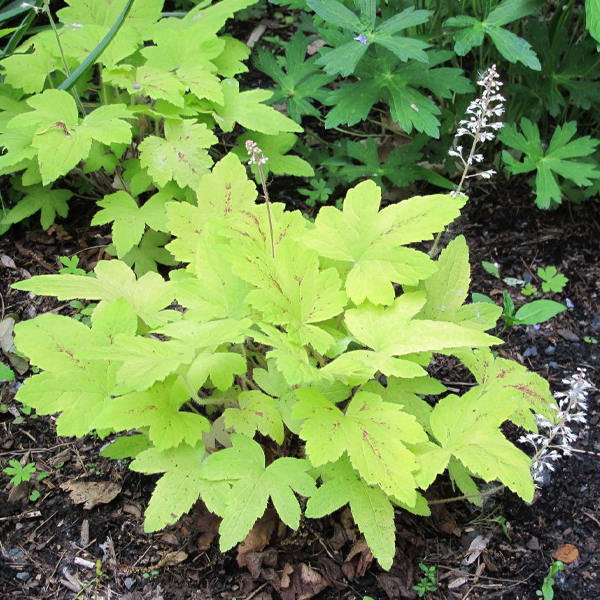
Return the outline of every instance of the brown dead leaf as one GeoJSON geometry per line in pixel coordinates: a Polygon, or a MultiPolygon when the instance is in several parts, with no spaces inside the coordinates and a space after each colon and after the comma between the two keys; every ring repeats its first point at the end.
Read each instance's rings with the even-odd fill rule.
{"type": "Polygon", "coordinates": [[[310,57],[311,56],[317,53],[321,47],[325,46],[326,44],[325,40],[319,38],[314,41],[308,45],[307,49],[307,53],[310,57]]]}
{"type": "Polygon", "coordinates": [[[480,555],[487,547],[492,537],[492,533],[485,536],[480,535],[475,538],[471,543],[466,556],[462,563],[464,565],[469,565],[475,562],[480,555]]]}
{"type": "Polygon", "coordinates": [[[269,510],[256,522],[252,529],[248,534],[243,542],[238,545],[237,561],[239,566],[242,567],[247,565],[246,555],[250,553],[259,552],[263,550],[268,545],[278,520],[275,512],[269,510]]]}
{"type": "Polygon", "coordinates": [[[60,488],[70,493],[71,500],[76,504],[84,503],[83,509],[89,510],[99,504],[108,504],[121,492],[121,485],[113,482],[96,482],[74,481],[68,481],[60,485],[60,488]]]}
{"type": "Polygon", "coordinates": [[[575,561],[579,556],[579,552],[576,546],[572,544],[564,544],[555,551],[552,556],[557,560],[559,560],[565,564],[569,564],[575,561]]]}
{"type": "Polygon", "coordinates": [[[264,552],[250,552],[245,555],[246,565],[254,580],[261,578],[268,579],[265,575],[265,568],[274,569],[278,563],[278,556],[276,551],[272,549],[269,549],[264,552]]]}
{"type": "Polygon", "coordinates": [[[199,551],[207,551],[211,546],[218,533],[218,531],[221,520],[218,516],[208,510],[203,502],[199,501],[196,505],[194,512],[194,524],[197,528],[200,534],[197,540],[197,546],[199,551]]]}
{"type": "Polygon", "coordinates": [[[342,566],[342,570],[345,576],[351,581],[358,577],[363,577],[373,561],[373,556],[364,538],[361,538],[356,542],[346,558],[345,562],[342,566]]]}
{"type": "Polygon", "coordinates": [[[163,557],[160,562],[162,566],[175,566],[186,560],[188,556],[186,552],[179,550],[181,551],[171,551],[166,553],[163,557]]]}
{"type": "Polygon", "coordinates": [[[281,581],[281,593],[282,600],[308,600],[318,594],[330,585],[328,581],[322,577],[320,573],[303,563],[294,567],[292,573],[289,573],[289,564],[286,572],[285,566],[281,581]],[[287,587],[284,583],[290,584],[287,587]]]}

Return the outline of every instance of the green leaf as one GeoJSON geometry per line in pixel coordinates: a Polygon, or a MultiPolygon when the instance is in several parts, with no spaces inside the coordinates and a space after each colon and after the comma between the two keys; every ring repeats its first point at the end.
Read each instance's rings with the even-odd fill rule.
{"type": "Polygon", "coordinates": [[[147,169],[149,174],[157,184],[163,186],[173,179],[182,187],[190,186],[193,190],[198,190],[202,176],[207,173],[213,162],[206,149],[216,143],[217,139],[211,131],[207,129],[206,125],[196,123],[192,120],[184,120],[180,122],[165,121],[165,139],[155,136],[147,136],[139,146],[141,166],[147,169]]]}
{"type": "Polygon", "coordinates": [[[406,131],[410,133],[414,129],[435,138],[439,136],[441,110],[430,97],[451,98],[454,93],[464,93],[472,91],[472,86],[461,70],[456,68],[439,66],[453,58],[450,51],[430,51],[428,55],[428,64],[413,61],[403,64],[393,57],[385,55],[375,59],[367,58],[356,71],[357,82],[344,82],[327,97],[326,104],[333,106],[326,119],[326,127],[333,127],[343,124],[350,126],[367,119],[373,105],[379,101],[383,101],[389,104],[392,118],[406,131]]]}
{"type": "Polygon", "coordinates": [[[544,280],[542,284],[542,290],[545,292],[556,292],[558,293],[562,291],[569,280],[567,277],[562,274],[558,274],[556,267],[550,266],[545,269],[539,268],[537,273],[540,278],[544,280]]]}
{"type": "Polygon", "coordinates": [[[116,104],[100,107],[89,113],[80,124],[74,98],[65,91],[47,90],[42,94],[31,97],[27,103],[35,110],[15,116],[9,123],[9,129],[20,128],[31,134],[32,146],[37,149],[39,167],[44,185],[48,184],[71,171],[78,163],[89,155],[93,139],[105,144],[120,143],[130,144],[131,138],[131,125],[125,120],[130,116],[125,106],[116,104]]]}
{"type": "Polygon", "coordinates": [[[367,484],[380,486],[387,494],[395,497],[413,507],[416,501],[416,486],[412,472],[418,469],[415,458],[404,443],[418,443],[426,440],[426,435],[413,416],[403,412],[398,405],[384,402],[379,395],[367,392],[358,392],[353,398],[344,413],[319,392],[310,388],[299,388],[295,391],[299,400],[292,412],[293,418],[305,420],[299,435],[306,441],[306,452],[312,464],[317,467],[329,462],[336,462],[346,451],[352,464],[367,484]]]}
{"type": "Polygon", "coordinates": [[[566,306],[560,303],[550,300],[542,299],[544,300],[535,300],[523,306],[516,312],[515,317],[520,324],[533,325],[547,321],[563,311],[567,310],[566,306]]]}
{"type": "Polygon", "coordinates": [[[454,35],[456,53],[460,56],[464,56],[475,47],[481,46],[486,35],[488,35],[502,56],[512,63],[520,62],[529,68],[537,71],[541,70],[541,64],[536,54],[529,43],[503,27],[511,22],[525,17],[537,11],[539,7],[543,4],[544,0],[504,0],[501,4],[491,11],[482,22],[473,17],[464,15],[447,19],[443,25],[459,28],[454,35]]]}
{"type": "MultiPolygon", "coordinates": [[[[133,268],[135,273],[139,278],[149,272],[156,272],[158,269],[158,264],[169,266],[175,266],[178,264],[171,254],[164,246],[170,239],[169,235],[149,229],[144,233],[139,247],[134,246],[122,259],[129,267],[133,268]]],[[[113,254],[107,247],[107,254],[113,254]]],[[[116,248],[114,252],[116,255],[116,248]]]]}
{"type": "Polygon", "coordinates": [[[240,393],[238,397],[239,408],[227,408],[223,414],[226,426],[233,429],[237,433],[252,438],[257,430],[263,435],[270,437],[279,444],[283,444],[284,432],[282,418],[277,406],[275,399],[259,391],[253,390],[240,393]]]}
{"type": "Polygon", "coordinates": [[[308,461],[287,457],[277,459],[265,468],[265,457],[260,445],[243,435],[233,434],[231,438],[233,446],[212,454],[208,458],[201,472],[202,477],[212,482],[227,481],[232,483],[229,501],[221,514],[223,518],[220,528],[220,550],[224,552],[235,546],[239,542],[243,541],[258,518],[262,517],[270,497],[283,523],[293,529],[298,529],[301,511],[294,492],[304,496],[309,496],[314,492],[315,486],[313,478],[305,472],[311,467],[308,461]]]}
{"type": "Polygon", "coordinates": [[[500,278],[500,273],[499,268],[496,264],[486,261],[482,261],[481,265],[486,272],[492,275],[498,279],[500,278]]]}
{"type": "Polygon", "coordinates": [[[96,63],[104,52],[114,39],[128,15],[133,5],[135,0],[127,0],[121,12],[110,29],[101,41],[89,54],[86,58],[77,68],[59,87],[59,89],[68,91],[75,86],[92,65],[96,63]]]}
{"type": "Polygon", "coordinates": [[[524,154],[523,161],[519,163],[508,151],[503,151],[503,160],[512,174],[525,173],[536,170],[535,190],[537,207],[545,209],[550,207],[552,203],[561,204],[562,195],[557,176],[570,180],[578,186],[591,185],[593,179],[600,178],[600,171],[595,163],[576,160],[593,154],[600,141],[586,136],[573,139],[577,131],[577,123],[569,122],[562,126],[557,126],[548,147],[544,149],[537,126],[524,117],[521,121],[522,134],[515,125],[507,126],[498,137],[502,143],[524,154]]]}
{"type": "Polygon", "coordinates": [[[240,219],[241,213],[254,207],[257,192],[254,183],[248,181],[245,168],[235,154],[230,153],[214,166],[211,173],[202,177],[197,191],[198,205],[194,206],[185,202],[167,204],[168,229],[175,238],[168,246],[169,251],[181,262],[193,262],[200,238],[208,219],[215,214],[223,220],[230,219],[235,222],[240,219]]]}
{"type": "Polygon", "coordinates": [[[534,487],[530,471],[531,459],[507,440],[498,428],[503,421],[507,419],[514,410],[514,405],[509,401],[515,392],[506,388],[491,394],[481,394],[480,390],[474,389],[461,397],[450,395],[441,400],[432,411],[430,419],[432,430],[441,448],[426,458],[430,463],[437,454],[447,464],[451,456],[455,456],[468,469],[477,476],[488,482],[498,479],[527,502],[533,499],[534,487]]]}
{"type": "Polygon", "coordinates": [[[166,217],[163,199],[157,194],[140,208],[135,201],[127,192],[119,191],[106,197],[97,203],[102,209],[94,216],[91,225],[102,225],[110,222],[114,222],[112,227],[113,241],[118,253],[120,259],[141,241],[147,225],[156,229],[166,230],[166,217]]]}
{"type": "Polygon", "coordinates": [[[394,509],[385,492],[377,486],[371,487],[359,478],[346,459],[341,459],[332,465],[322,469],[323,483],[312,495],[307,504],[306,513],[307,518],[321,518],[334,512],[349,503],[353,518],[364,536],[370,549],[382,568],[387,570],[391,568],[395,552],[395,536],[394,509]]]}
{"type": "Polygon", "coordinates": [[[15,487],[21,484],[21,483],[30,481],[30,475],[36,472],[36,467],[34,463],[29,463],[25,465],[21,465],[19,461],[15,460],[9,460],[9,466],[2,471],[11,477],[10,483],[15,487]]]}
{"type": "Polygon", "coordinates": [[[136,281],[135,275],[125,263],[118,261],[100,261],[95,268],[96,277],[72,275],[49,275],[35,276],[30,279],[13,284],[12,288],[32,292],[38,295],[48,295],[55,296],[62,300],[84,299],[91,300],[99,300],[100,304],[96,310],[99,314],[107,305],[121,298],[125,298],[136,314],[150,326],[156,326],[178,317],[171,311],[162,311],[174,301],[173,283],[165,281],[158,273],[148,273],[136,281]]]}
{"type": "Polygon", "coordinates": [[[0,222],[2,225],[9,225],[22,221],[40,211],[40,220],[43,228],[47,229],[54,223],[57,214],[64,218],[67,217],[69,208],[67,202],[73,195],[69,190],[54,190],[40,186],[28,186],[23,189],[26,190],[26,194],[4,217],[0,222]]]}
{"type": "Polygon", "coordinates": [[[358,33],[365,29],[359,18],[345,6],[336,0],[307,0],[308,6],[324,20],[332,25],[358,33]]]}
{"type": "Polygon", "coordinates": [[[226,496],[228,489],[227,485],[214,486],[207,490],[206,482],[200,477],[200,467],[205,454],[204,446],[193,447],[183,444],[165,451],[152,448],[141,452],[131,464],[130,468],[135,471],[149,474],[164,473],[157,483],[145,513],[144,531],[149,532],[154,532],[176,522],[184,513],[188,512],[201,494],[204,501],[212,508],[212,501],[216,498],[222,501],[226,496]]]}
{"type": "Polygon", "coordinates": [[[37,93],[41,92],[45,85],[48,75],[56,70],[59,64],[58,60],[45,46],[35,41],[33,45],[35,49],[33,53],[17,54],[3,58],[2,65],[5,71],[5,83],[23,91],[28,94],[37,93]]]}
{"type": "Polygon", "coordinates": [[[344,202],[343,212],[333,207],[322,207],[315,222],[315,230],[307,233],[303,240],[322,256],[349,264],[350,268],[346,282],[346,290],[351,300],[358,305],[366,299],[375,304],[391,304],[396,296],[392,282],[415,286],[419,280],[429,277],[435,270],[433,262],[423,253],[400,246],[432,238],[433,233],[440,231],[458,215],[464,199],[443,195],[413,198],[379,211],[381,191],[372,181],[365,181],[349,191],[344,202]]]}
{"type": "Polygon", "coordinates": [[[15,379],[14,372],[9,367],[2,363],[0,363],[0,382],[3,382],[12,381],[15,379]]]}
{"type": "Polygon", "coordinates": [[[302,132],[302,128],[292,120],[270,107],[262,104],[272,96],[271,92],[258,89],[243,92],[239,92],[239,83],[233,79],[224,79],[221,84],[224,100],[222,105],[213,103],[213,115],[216,122],[223,131],[228,132],[232,131],[236,123],[250,130],[269,135],[275,135],[281,132],[302,132]]]}
{"type": "MultiPolygon", "coordinates": [[[[263,167],[263,174],[267,179],[270,172],[276,175],[290,175],[298,177],[310,177],[314,175],[314,170],[311,164],[298,156],[286,154],[296,145],[298,137],[291,133],[281,133],[275,136],[271,136],[255,133],[248,133],[238,138],[236,147],[232,151],[242,160],[247,159],[248,155],[245,144],[248,139],[255,142],[263,152],[268,161],[263,167]]],[[[261,181],[257,165],[252,165],[252,170],[257,181],[261,181]]]]}
{"type": "Polygon", "coordinates": [[[190,399],[190,394],[179,380],[175,379],[164,384],[160,383],[143,392],[128,394],[109,400],[102,411],[94,421],[94,428],[99,429],[108,429],[118,432],[133,429],[148,428],[149,439],[157,450],[166,450],[184,443],[195,447],[202,439],[202,434],[210,429],[209,423],[204,416],[190,412],[180,411],[181,406],[190,399]]]}
{"type": "Polygon", "coordinates": [[[321,73],[315,63],[318,57],[314,55],[306,60],[306,53],[310,40],[297,31],[286,46],[285,53],[285,70],[270,51],[260,48],[254,63],[259,70],[265,73],[275,81],[276,87],[273,96],[269,99],[270,103],[285,103],[287,115],[299,124],[304,115],[320,117],[320,112],[314,105],[314,101],[323,104],[329,91],[325,87],[335,78],[321,73]]]}

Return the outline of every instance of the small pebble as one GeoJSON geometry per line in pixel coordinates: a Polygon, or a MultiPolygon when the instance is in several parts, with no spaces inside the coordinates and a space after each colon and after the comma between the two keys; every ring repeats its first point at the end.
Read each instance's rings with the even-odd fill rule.
{"type": "Polygon", "coordinates": [[[133,578],[128,577],[124,580],[124,584],[127,589],[128,590],[129,590],[134,586],[136,582],[133,578]]]}
{"type": "Polygon", "coordinates": [[[548,365],[548,367],[554,369],[558,368],[558,363],[555,361],[550,361],[548,365]]]}
{"type": "Polygon", "coordinates": [[[23,551],[17,548],[11,548],[8,552],[8,556],[9,558],[18,559],[24,558],[24,554],[23,551]]]}
{"type": "Polygon", "coordinates": [[[524,352],[523,351],[523,356],[527,358],[528,357],[534,357],[538,355],[538,352],[536,347],[535,346],[531,346],[531,347],[526,348],[524,352]]]}
{"type": "Polygon", "coordinates": [[[527,284],[532,282],[532,276],[527,272],[523,272],[522,278],[525,283],[527,284]]]}
{"type": "Polygon", "coordinates": [[[24,571],[20,572],[16,575],[16,577],[17,579],[24,582],[28,580],[30,578],[30,574],[28,572],[24,571]]]}
{"type": "Polygon", "coordinates": [[[556,350],[557,349],[553,346],[548,346],[545,350],[545,354],[549,356],[551,356],[555,354],[556,350]]]}

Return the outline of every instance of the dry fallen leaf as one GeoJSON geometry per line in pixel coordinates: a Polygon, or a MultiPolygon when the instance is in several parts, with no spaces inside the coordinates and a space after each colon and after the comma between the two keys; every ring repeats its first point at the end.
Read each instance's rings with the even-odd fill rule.
{"type": "Polygon", "coordinates": [[[76,504],[84,503],[83,509],[89,510],[99,504],[106,504],[112,501],[121,491],[121,485],[113,482],[99,482],[69,481],[60,485],[61,489],[70,493],[71,500],[76,504]]]}
{"type": "Polygon", "coordinates": [[[572,544],[565,544],[558,548],[552,556],[557,560],[559,560],[565,564],[569,564],[575,561],[579,556],[579,552],[577,548],[572,544]]]}
{"type": "Polygon", "coordinates": [[[492,535],[491,533],[485,536],[480,535],[475,538],[472,542],[467,552],[467,555],[463,561],[462,565],[469,565],[476,561],[477,559],[486,548],[491,539],[492,535]]]}
{"type": "Polygon", "coordinates": [[[251,553],[260,552],[268,545],[278,520],[274,511],[267,511],[255,524],[244,540],[238,545],[237,562],[240,567],[246,566],[246,556],[251,553]]]}

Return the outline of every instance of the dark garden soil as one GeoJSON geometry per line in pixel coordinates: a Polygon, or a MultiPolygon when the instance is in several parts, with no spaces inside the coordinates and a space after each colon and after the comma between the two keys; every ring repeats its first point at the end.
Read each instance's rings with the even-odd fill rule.
{"type": "MultiPolygon", "coordinates": [[[[555,583],[557,600],[600,600],[600,398],[596,389],[591,392],[588,424],[580,428],[575,455],[565,460],[529,506],[506,490],[488,498],[481,510],[463,501],[435,505],[431,519],[397,512],[397,557],[390,573],[380,571],[346,511],[318,522],[304,522],[298,532],[287,531],[267,512],[242,547],[221,556],[215,535],[218,523],[200,507],[164,532],[150,535],[143,533],[143,513],[155,480],[129,471],[125,465],[98,457],[103,441],[90,436],[77,441],[56,437],[53,418],[22,415],[14,398],[15,382],[0,389],[1,401],[10,411],[0,414],[0,469],[11,459],[35,461],[37,469],[51,474],[36,485],[41,494],[37,502],[27,499],[32,489],[22,486],[12,491],[4,478],[0,506],[0,598],[23,599],[111,598],[127,600],[273,599],[294,600],[309,599],[415,598],[412,587],[420,579],[419,563],[437,566],[439,589],[426,597],[433,599],[533,599],[556,555],[568,564],[555,583]],[[72,502],[65,486],[84,483],[84,492],[97,492],[101,503],[90,509],[72,502]],[[465,561],[474,539],[485,549],[470,565],[465,561]],[[506,532],[499,524],[506,518],[506,532]]],[[[518,306],[525,301],[518,291],[486,273],[480,266],[482,260],[500,263],[502,277],[529,278],[541,266],[555,265],[570,278],[566,290],[555,298],[572,302],[574,307],[538,329],[518,327],[506,332],[501,354],[515,359],[549,379],[554,390],[565,389],[560,380],[585,366],[593,383],[600,382],[600,346],[583,340],[600,336],[600,211],[597,203],[566,207],[553,212],[538,211],[525,187],[506,187],[498,183],[496,189],[474,189],[467,211],[448,235],[465,234],[471,248],[473,290],[497,297],[507,288],[518,306]]],[[[9,290],[10,283],[32,274],[57,273],[58,257],[77,253],[88,270],[101,258],[107,241],[99,230],[83,228],[84,220],[47,231],[16,229],[0,239],[2,314],[26,319],[47,311],[70,315],[74,310],[67,304],[9,290]]],[[[458,392],[467,390],[471,379],[446,358],[433,365],[434,374],[458,392]]],[[[430,500],[449,498],[456,494],[443,478],[427,493],[430,500]]]]}

